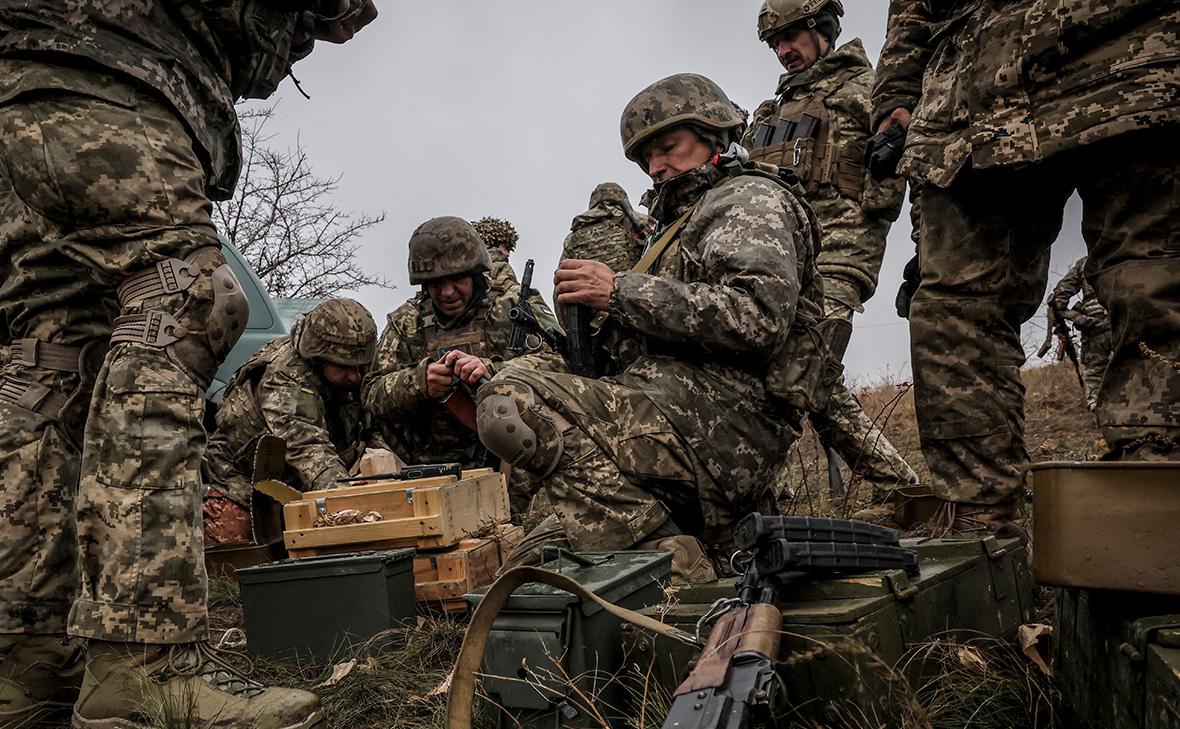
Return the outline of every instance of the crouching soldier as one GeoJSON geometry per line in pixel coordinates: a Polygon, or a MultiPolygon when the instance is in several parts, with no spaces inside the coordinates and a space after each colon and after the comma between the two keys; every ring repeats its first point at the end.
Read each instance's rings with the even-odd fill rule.
{"type": "MultiPolygon", "coordinates": [[[[409,242],[409,282],[423,286],[419,294],[388,315],[386,328],[378,344],[375,368],[364,383],[364,407],[383,426],[388,441],[409,464],[456,462],[466,465],[483,465],[487,455],[474,432],[474,406],[465,393],[458,391],[450,363],[463,352],[480,360],[488,374],[502,368],[513,327],[508,312],[520,301],[520,286],[490,277],[491,262],[487,247],[470,223],[454,216],[431,219],[414,231],[409,242]]],[[[563,368],[562,358],[536,332],[530,331],[522,342],[522,362],[545,368],[563,368]]],[[[528,302],[544,327],[557,328],[557,321],[536,291],[529,291],[528,302]]]]}
{"type": "MultiPolygon", "coordinates": [[[[788,402],[784,364],[805,361],[790,345],[812,340],[793,330],[793,321],[813,321],[823,302],[814,257],[819,235],[807,209],[782,180],[742,164],[736,144],[745,120],[718,86],[704,77],[685,74],[662,79],[637,95],[624,110],[621,127],[625,155],[649,173],[656,190],[650,210],[661,230],[635,271],[617,272],[598,261],[566,260],[555,275],[559,304],[583,304],[604,313],[642,342],[643,353],[619,375],[602,379],[509,367],[478,389],[479,435],[489,449],[531,475],[550,503],[551,514],[509,558],[514,565],[537,559],[544,542],[558,542],[579,551],[662,547],[674,553],[674,575],[681,580],[708,578],[714,571],[695,536],[721,551],[729,549],[734,522],[754,509],[773,510],[769,485],[783,455],[799,433],[801,410],[788,402]]],[[[473,377],[484,373],[472,362],[473,377]]]]}
{"type": "Polygon", "coordinates": [[[206,545],[250,539],[250,498],[255,451],[260,436],[270,433],[286,441],[287,476],[284,481],[302,492],[333,487],[365,452],[366,446],[383,447],[378,438],[367,443],[364,413],[360,401],[360,384],[374,357],[377,333],[374,320],[362,305],[350,299],[325,300],[293,325],[291,334],[269,342],[233,375],[216,417],[216,429],[210,438],[207,456],[211,487],[204,501],[206,545]]]}

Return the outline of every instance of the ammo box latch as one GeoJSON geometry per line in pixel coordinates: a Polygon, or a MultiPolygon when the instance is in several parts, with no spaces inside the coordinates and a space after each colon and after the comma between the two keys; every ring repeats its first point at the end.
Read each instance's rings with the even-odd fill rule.
{"type": "Polygon", "coordinates": [[[1180,615],[1164,615],[1136,620],[1131,626],[1131,641],[1121,644],[1118,649],[1120,653],[1135,663],[1142,662],[1149,644],[1157,643],[1166,647],[1180,648],[1180,615]]]}
{"type": "Polygon", "coordinates": [[[907,574],[903,570],[892,571],[885,576],[890,588],[900,601],[906,601],[912,598],[918,594],[919,590],[918,586],[912,584],[907,574]]]}

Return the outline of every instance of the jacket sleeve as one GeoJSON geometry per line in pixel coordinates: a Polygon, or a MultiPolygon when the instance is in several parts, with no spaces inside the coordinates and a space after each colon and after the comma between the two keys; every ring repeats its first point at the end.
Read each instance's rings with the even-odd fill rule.
{"type": "Polygon", "coordinates": [[[367,376],[362,388],[365,410],[377,419],[395,420],[413,413],[421,406],[431,399],[425,389],[426,358],[416,358],[419,353],[414,351],[403,319],[392,315],[378,343],[373,371],[367,376]]]}
{"type": "Polygon", "coordinates": [[[272,367],[265,373],[258,386],[258,403],[270,433],[285,440],[287,447],[287,462],[300,476],[303,490],[318,490],[334,486],[336,479],[348,476],[347,470],[329,436],[325,405],[316,383],[310,382],[299,374],[272,367]]]}
{"type": "Polygon", "coordinates": [[[928,0],[891,0],[885,41],[878,64],[876,82],[873,92],[873,112],[871,124],[875,131],[881,121],[897,108],[915,109],[921,96],[923,76],[933,51],[932,42],[933,19],[928,9],[928,0]]]}
{"type": "Polygon", "coordinates": [[[1082,291],[1083,287],[1085,258],[1076,262],[1054,287],[1051,298],[1050,303],[1058,312],[1065,312],[1070,308],[1069,303],[1072,298],[1082,291]]]}
{"type": "Polygon", "coordinates": [[[696,258],[704,280],[687,282],[675,278],[630,272],[617,274],[609,310],[623,325],[650,338],[671,343],[683,351],[698,348],[706,353],[745,354],[768,357],[782,343],[792,323],[800,290],[799,262],[801,245],[808,245],[801,231],[810,229],[784,191],[772,182],[753,176],[742,176],[711,191],[681,235],[696,241],[695,252],[681,254],[696,258]]]}

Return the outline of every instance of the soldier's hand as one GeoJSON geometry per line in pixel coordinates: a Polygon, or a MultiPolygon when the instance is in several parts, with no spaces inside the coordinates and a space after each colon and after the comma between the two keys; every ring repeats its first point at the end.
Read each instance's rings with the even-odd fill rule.
{"type": "Polygon", "coordinates": [[[441,362],[432,362],[427,365],[426,374],[426,391],[429,396],[436,399],[442,399],[450,392],[453,382],[453,376],[449,367],[441,362]]]}
{"type": "Polygon", "coordinates": [[[476,386],[484,379],[490,379],[491,375],[486,365],[480,357],[457,350],[453,350],[444,356],[444,362],[459,379],[468,384],[476,386]]]}
{"type": "Polygon", "coordinates": [[[588,260],[569,259],[563,261],[554,276],[557,305],[582,304],[599,311],[607,310],[614,285],[615,272],[604,263],[588,260]]]}
{"type": "Polygon", "coordinates": [[[890,115],[881,121],[877,130],[878,133],[883,133],[887,131],[896,124],[907,130],[910,125],[912,119],[912,115],[911,111],[905,108],[899,108],[892,111],[890,115]]]}

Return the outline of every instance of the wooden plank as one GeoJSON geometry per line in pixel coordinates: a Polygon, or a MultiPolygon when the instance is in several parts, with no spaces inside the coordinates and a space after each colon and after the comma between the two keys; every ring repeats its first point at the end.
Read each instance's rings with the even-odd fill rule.
{"type": "Polygon", "coordinates": [[[284,540],[289,548],[298,548],[317,547],[338,544],[352,544],[408,538],[435,537],[440,533],[439,517],[398,519],[374,523],[291,530],[284,532],[284,540]]]}

